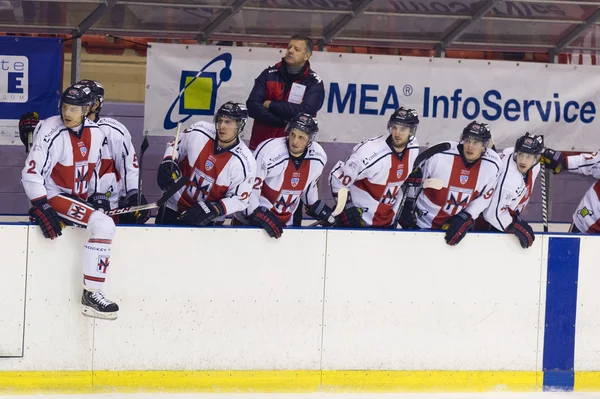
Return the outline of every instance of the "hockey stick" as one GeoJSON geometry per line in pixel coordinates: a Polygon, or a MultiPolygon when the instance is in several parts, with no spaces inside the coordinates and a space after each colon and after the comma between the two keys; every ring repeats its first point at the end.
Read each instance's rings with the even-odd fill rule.
{"type": "Polygon", "coordinates": [[[139,171],[138,184],[138,193],[137,204],[141,206],[142,186],[142,170],[143,172],[142,166],[143,162],[144,154],[149,147],[149,143],[147,137],[148,136],[144,136],[144,139],[141,145],[140,154],[138,162],[139,171]]]}
{"type": "Polygon", "coordinates": [[[542,212],[543,228],[544,232],[548,232],[548,205],[547,201],[549,188],[547,184],[549,181],[549,169],[547,169],[545,164],[542,160],[541,165],[541,171],[540,182],[541,188],[542,208],[542,212]]]}
{"type": "Polygon", "coordinates": [[[128,207],[116,209],[106,212],[108,216],[118,215],[151,209],[158,208],[166,204],[166,202],[182,188],[186,185],[188,181],[187,178],[182,177],[176,181],[174,185],[165,192],[156,202],[148,204],[128,207]]]}
{"type": "Polygon", "coordinates": [[[345,207],[347,200],[349,192],[348,188],[342,187],[338,193],[336,207],[330,215],[329,220],[325,221],[321,220],[313,223],[308,226],[313,227],[325,224],[333,225],[335,222],[335,217],[342,213],[345,207]],[[333,217],[333,221],[331,220],[333,217]]]}
{"type": "MultiPolygon", "coordinates": [[[[181,122],[178,122],[177,127],[174,144],[173,147],[173,152],[171,158],[173,162],[176,162],[177,152],[181,127],[181,122]]],[[[164,220],[165,212],[166,212],[166,208],[165,206],[162,210],[159,220],[164,220]]],[[[171,163],[170,170],[171,177],[173,174],[173,163],[171,163]]]]}

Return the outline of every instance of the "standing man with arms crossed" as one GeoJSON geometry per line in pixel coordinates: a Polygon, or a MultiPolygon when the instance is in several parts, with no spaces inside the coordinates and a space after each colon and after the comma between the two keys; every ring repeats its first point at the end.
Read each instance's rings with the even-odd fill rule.
{"type": "MultiPolygon", "coordinates": [[[[309,37],[294,34],[290,39],[285,56],[276,64],[267,68],[255,79],[255,83],[246,103],[249,115],[254,121],[249,146],[250,150],[255,150],[261,142],[271,138],[287,137],[285,126],[298,114],[305,113],[315,117],[322,106],[325,94],[323,82],[319,76],[311,69],[309,60],[312,54],[313,42],[309,37]]],[[[301,206],[294,216],[294,226],[299,226],[301,222],[301,206]]]]}

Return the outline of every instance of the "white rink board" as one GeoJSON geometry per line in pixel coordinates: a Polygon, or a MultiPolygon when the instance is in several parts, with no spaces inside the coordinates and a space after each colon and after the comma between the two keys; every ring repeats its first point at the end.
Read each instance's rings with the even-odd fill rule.
{"type": "Polygon", "coordinates": [[[322,230],[287,230],[279,240],[271,239],[264,231],[256,229],[170,228],[119,227],[114,242],[107,295],[120,304],[119,319],[113,323],[96,321],[94,369],[126,370],[291,369],[318,370],[320,366],[321,325],[326,232],[322,230]]]}
{"type": "Polygon", "coordinates": [[[25,317],[25,289],[27,258],[27,226],[5,225],[0,225],[0,245],[3,261],[0,267],[0,357],[11,356],[23,356],[23,325],[25,317]]]}
{"type": "Polygon", "coordinates": [[[574,366],[576,371],[597,371],[600,360],[600,342],[599,338],[600,328],[600,247],[599,237],[580,236],[580,249],[578,283],[576,321],[575,349],[574,366]]]}
{"type": "Polygon", "coordinates": [[[88,238],[86,230],[73,227],[66,228],[58,239],[52,240],[44,238],[38,226],[29,226],[29,236],[27,278],[27,294],[25,340],[25,352],[22,359],[8,359],[1,362],[2,370],[92,370],[93,321],[81,315],[82,272],[81,257],[83,246],[88,238]]]}
{"type": "Polygon", "coordinates": [[[513,236],[494,234],[469,234],[456,248],[443,244],[443,233],[430,233],[355,231],[351,232],[336,230],[329,232],[327,245],[326,288],[324,320],[323,369],[464,370],[538,370],[537,357],[539,293],[542,240],[536,240],[532,248],[524,251],[513,236]]]}

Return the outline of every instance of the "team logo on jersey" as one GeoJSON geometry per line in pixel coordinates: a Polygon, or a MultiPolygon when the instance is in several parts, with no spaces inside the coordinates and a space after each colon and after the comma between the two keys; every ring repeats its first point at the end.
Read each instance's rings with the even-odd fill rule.
{"type": "Polygon", "coordinates": [[[107,270],[110,264],[110,258],[101,256],[99,256],[98,259],[97,270],[98,272],[106,274],[107,272],[107,270]]]}
{"type": "Polygon", "coordinates": [[[292,174],[291,183],[292,187],[294,187],[294,188],[299,184],[300,180],[301,174],[297,172],[295,172],[292,174]]]}
{"type": "Polygon", "coordinates": [[[214,167],[214,163],[212,161],[208,160],[205,163],[205,168],[208,172],[209,171],[214,167]]]}
{"type": "Polygon", "coordinates": [[[73,194],[78,195],[82,195],[88,191],[88,184],[89,180],[88,176],[89,172],[89,165],[87,161],[83,161],[75,163],[74,168],[74,183],[73,194]]]}
{"type": "Polygon", "coordinates": [[[400,191],[401,193],[400,187],[401,185],[398,181],[397,183],[389,184],[386,188],[383,195],[380,199],[379,202],[385,205],[393,206],[397,202],[399,195],[400,191]]]}
{"type": "Polygon", "coordinates": [[[87,153],[87,148],[86,148],[84,143],[83,142],[79,142],[76,144],[78,144],[82,157],[85,157],[87,153]]]}
{"type": "Polygon", "coordinates": [[[170,106],[163,120],[163,129],[168,130],[176,128],[178,123],[186,121],[195,115],[214,115],[218,90],[222,83],[229,81],[232,76],[231,64],[232,62],[232,54],[227,52],[219,55],[208,62],[198,70],[182,70],[180,75],[179,84],[179,88],[171,87],[172,92],[177,92],[178,94],[170,106]],[[179,114],[181,119],[178,121],[172,121],[173,114],[179,114]]]}
{"type": "Polygon", "coordinates": [[[302,192],[300,191],[282,190],[280,196],[274,204],[273,208],[277,211],[278,214],[285,214],[290,213],[293,208],[297,203],[298,199],[302,192]]]}
{"type": "Polygon", "coordinates": [[[201,171],[199,169],[195,168],[188,184],[185,189],[184,193],[190,202],[196,202],[199,198],[203,200],[207,198],[211,190],[215,180],[201,171]]]}
{"type": "Polygon", "coordinates": [[[467,189],[458,187],[450,186],[448,190],[446,205],[444,209],[445,212],[450,215],[454,215],[463,210],[469,203],[473,192],[471,189],[467,189]]]}
{"type": "Polygon", "coordinates": [[[461,173],[459,180],[462,185],[466,184],[468,181],[470,172],[467,170],[462,170],[461,173]]]}
{"type": "Polygon", "coordinates": [[[396,177],[398,178],[396,179],[400,179],[403,174],[403,165],[399,165],[399,167],[397,171],[396,177]]]}

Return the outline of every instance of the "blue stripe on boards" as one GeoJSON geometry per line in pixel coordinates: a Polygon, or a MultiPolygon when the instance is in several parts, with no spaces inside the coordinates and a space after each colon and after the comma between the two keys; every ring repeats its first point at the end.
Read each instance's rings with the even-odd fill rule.
{"type": "Polygon", "coordinates": [[[549,237],[547,281],[543,363],[544,378],[543,385],[543,391],[565,390],[572,391],[574,384],[574,353],[577,298],[577,284],[579,264],[580,238],[549,237]]]}

